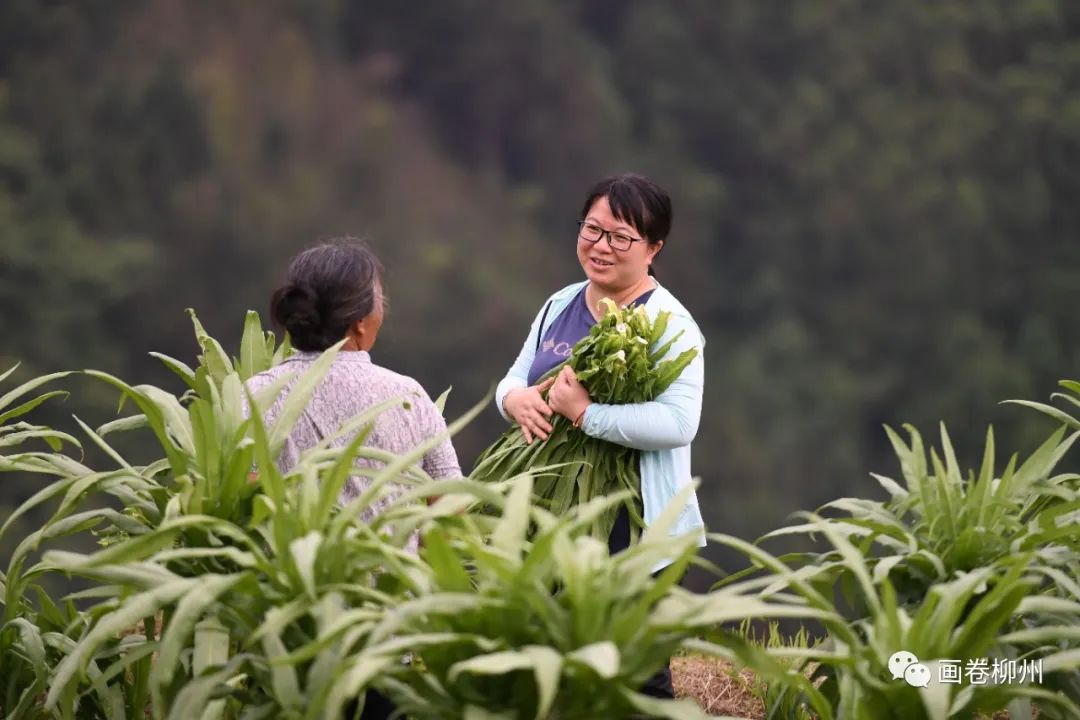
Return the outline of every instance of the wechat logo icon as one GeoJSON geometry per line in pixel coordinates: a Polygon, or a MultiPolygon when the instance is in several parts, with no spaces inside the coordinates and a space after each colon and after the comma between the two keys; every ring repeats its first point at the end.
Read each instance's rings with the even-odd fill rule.
{"type": "Polygon", "coordinates": [[[888,668],[894,680],[902,679],[913,687],[925,688],[929,684],[931,673],[930,668],[919,662],[917,657],[913,653],[905,651],[899,651],[890,656],[888,663],[888,668]]]}

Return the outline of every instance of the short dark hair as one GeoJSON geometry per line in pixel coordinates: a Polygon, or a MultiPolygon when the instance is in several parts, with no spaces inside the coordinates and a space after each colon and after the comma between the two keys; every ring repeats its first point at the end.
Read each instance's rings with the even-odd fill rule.
{"type": "Polygon", "coordinates": [[[672,224],[672,207],[670,197],[663,188],[640,174],[625,173],[603,179],[590,189],[582,209],[580,219],[584,219],[595,202],[602,197],[606,197],[615,217],[631,225],[651,244],[666,240],[672,224]]]}
{"type": "Polygon", "coordinates": [[[382,274],[382,267],[376,255],[364,241],[353,237],[341,237],[321,242],[303,251],[291,261],[284,283],[273,292],[271,299],[271,317],[274,323],[288,332],[293,346],[302,351],[321,352],[343,339],[352,325],[372,312],[375,307],[377,287],[382,274]]]}

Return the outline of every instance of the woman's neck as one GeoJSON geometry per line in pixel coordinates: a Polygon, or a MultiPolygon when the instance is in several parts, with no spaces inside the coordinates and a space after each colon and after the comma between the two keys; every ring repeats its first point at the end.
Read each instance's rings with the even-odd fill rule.
{"type": "Polygon", "coordinates": [[[587,304],[594,317],[599,319],[604,310],[599,306],[599,301],[606,297],[615,302],[618,307],[623,308],[646,291],[656,286],[651,276],[645,275],[642,279],[629,288],[621,289],[601,288],[590,281],[586,289],[586,298],[587,304]]]}

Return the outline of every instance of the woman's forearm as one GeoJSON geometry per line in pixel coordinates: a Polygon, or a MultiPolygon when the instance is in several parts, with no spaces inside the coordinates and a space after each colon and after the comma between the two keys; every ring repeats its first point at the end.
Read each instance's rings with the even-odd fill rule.
{"type": "Polygon", "coordinates": [[[678,380],[654,401],[642,403],[615,405],[592,403],[586,410],[581,426],[588,435],[636,449],[650,451],[672,449],[690,444],[696,435],[700,420],[703,379],[703,363],[699,358],[689,365],[678,380]]]}

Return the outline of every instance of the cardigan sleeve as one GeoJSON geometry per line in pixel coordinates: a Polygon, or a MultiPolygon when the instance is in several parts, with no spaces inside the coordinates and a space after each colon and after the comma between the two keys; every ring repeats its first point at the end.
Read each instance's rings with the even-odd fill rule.
{"type": "Polygon", "coordinates": [[[498,384],[495,395],[495,402],[497,409],[504,419],[511,421],[503,408],[503,402],[507,394],[515,389],[527,386],[528,373],[534,360],[537,340],[542,329],[540,326],[546,313],[555,300],[549,298],[534,319],[519,354],[506,375],[498,384]]]}
{"type": "Polygon", "coordinates": [[[675,332],[684,331],[664,358],[673,358],[689,348],[697,348],[698,354],[671,385],[652,402],[614,405],[593,403],[588,406],[582,422],[582,429],[586,434],[624,446],[645,451],[667,450],[689,445],[697,433],[701,414],[704,374],[703,338],[696,324],[688,316],[672,314],[668,330],[661,342],[666,342],[675,332]]]}

